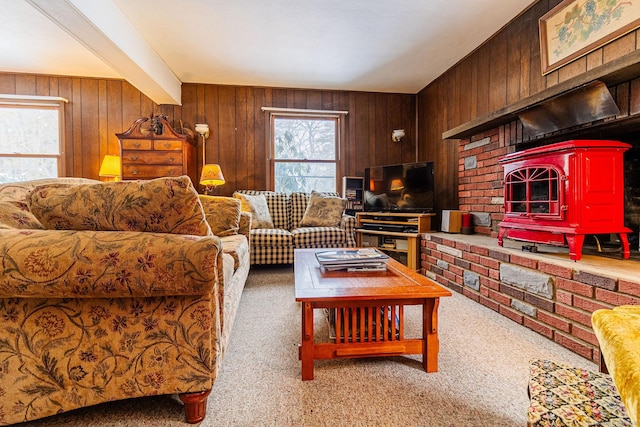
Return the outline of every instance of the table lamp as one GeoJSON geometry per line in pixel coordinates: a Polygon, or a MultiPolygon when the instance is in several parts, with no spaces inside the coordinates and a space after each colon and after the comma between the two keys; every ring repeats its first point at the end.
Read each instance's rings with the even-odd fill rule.
{"type": "Polygon", "coordinates": [[[119,181],[121,174],[121,161],[119,156],[115,155],[105,155],[102,162],[99,172],[99,177],[113,177],[115,181],[119,181]]]}
{"type": "Polygon", "coordinates": [[[200,184],[206,187],[207,194],[211,190],[217,186],[226,183],[220,167],[218,164],[205,164],[203,167],[200,179],[200,184]]]}

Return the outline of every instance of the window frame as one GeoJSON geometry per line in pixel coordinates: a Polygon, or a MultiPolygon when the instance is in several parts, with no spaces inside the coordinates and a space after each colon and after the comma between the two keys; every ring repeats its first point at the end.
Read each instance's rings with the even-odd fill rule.
{"type": "Polygon", "coordinates": [[[65,133],[65,112],[64,105],[70,101],[62,97],[46,96],[34,96],[22,95],[0,94],[0,108],[25,109],[33,109],[58,110],[58,154],[34,154],[12,153],[4,153],[0,152],[0,157],[7,158],[53,158],[57,160],[57,177],[65,177],[66,163],[65,159],[66,155],[65,133]]]}
{"type": "Polygon", "coordinates": [[[268,131],[268,136],[269,146],[267,158],[267,188],[271,191],[275,191],[275,167],[278,161],[275,157],[275,119],[329,120],[333,120],[336,126],[335,145],[335,160],[282,159],[283,162],[296,163],[335,164],[335,172],[336,192],[341,194],[342,190],[342,183],[340,178],[344,175],[342,158],[344,145],[342,142],[345,131],[345,117],[348,112],[344,111],[316,110],[277,108],[262,107],[262,110],[268,113],[269,126],[268,131]]]}

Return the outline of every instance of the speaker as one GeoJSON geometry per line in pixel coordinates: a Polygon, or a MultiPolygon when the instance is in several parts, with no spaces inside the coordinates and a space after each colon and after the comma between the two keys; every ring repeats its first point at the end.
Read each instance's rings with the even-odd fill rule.
{"type": "Polygon", "coordinates": [[[442,210],[442,216],[441,231],[451,233],[460,233],[462,225],[462,215],[466,212],[455,210],[442,210]]]}

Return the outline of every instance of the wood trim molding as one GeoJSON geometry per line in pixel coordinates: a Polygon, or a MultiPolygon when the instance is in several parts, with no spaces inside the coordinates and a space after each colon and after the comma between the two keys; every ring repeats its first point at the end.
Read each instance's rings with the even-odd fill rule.
{"type": "Polygon", "coordinates": [[[305,109],[289,108],[267,107],[262,107],[261,110],[265,112],[268,112],[276,114],[278,113],[290,115],[295,115],[295,114],[311,116],[314,115],[318,115],[327,116],[334,115],[338,116],[343,115],[347,115],[348,111],[322,110],[305,109]]]}
{"type": "Polygon", "coordinates": [[[46,96],[24,95],[4,94],[0,94],[0,104],[18,105],[39,106],[56,106],[62,103],[69,104],[69,100],[65,98],[57,96],[46,96]]]}

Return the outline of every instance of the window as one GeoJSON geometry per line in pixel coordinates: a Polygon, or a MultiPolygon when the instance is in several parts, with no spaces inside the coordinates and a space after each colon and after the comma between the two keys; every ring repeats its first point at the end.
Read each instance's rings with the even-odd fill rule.
{"type": "Polygon", "coordinates": [[[313,190],[327,192],[336,192],[339,172],[339,145],[342,113],[315,111],[301,111],[296,113],[283,110],[276,113],[271,113],[272,150],[271,173],[272,186],[276,192],[309,192],[313,190]]]}
{"type": "Polygon", "coordinates": [[[55,97],[19,97],[0,95],[0,183],[15,182],[37,179],[61,177],[63,169],[63,104],[66,100],[55,97]]]}

